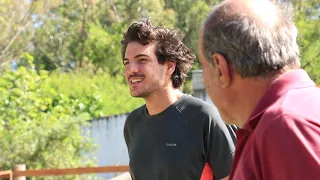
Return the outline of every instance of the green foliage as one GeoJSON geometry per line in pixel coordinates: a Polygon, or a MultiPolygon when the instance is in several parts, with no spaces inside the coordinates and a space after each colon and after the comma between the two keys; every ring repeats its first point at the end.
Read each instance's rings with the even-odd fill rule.
{"type": "Polygon", "coordinates": [[[59,90],[59,92],[67,95],[72,97],[73,96],[79,97],[79,101],[87,101],[87,96],[90,95],[97,97],[99,97],[99,109],[102,111],[90,110],[98,105],[91,103],[91,107],[87,107],[89,112],[96,112],[91,114],[94,117],[99,117],[131,112],[134,109],[142,105],[143,101],[144,100],[131,97],[129,92],[129,88],[124,84],[124,80],[123,76],[118,75],[114,77],[109,75],[108,73],[100,73],[94,74],[89,72],[83,71],[78,72],[62,73],[52,73],[48,80],[49,86],[59,90]]]}
{"type": "Polygon", "coordinates": [[[121,48],[120,41],[123,33],[127,25],[131,23],[135,20],[139,20],[143,17],[152,17],[155,25],[164,25],[173,29],[175,22],[175,15],[173,10],[169,9],[164,9],[164,1],[132,1],[129,3],[119,0],[111,2],[107,1],[97,1],[97,2],[85,0],[85,1],[76,0],[74,1],[65,1],[51,10],[46,17],[41,20],[40,26],[36,28],[36,33],[32,41],[36,49],[30,53],[35,57],[35,63],[38,70],[44,69],[50,71],[58,69],[72,69],[71,63],[75,63],[74,69],[83,69],[95,72],[101,70],[112,75],[123,72],[123,68],[121,58],[121,48]]]}
{"type": "MultiPolygon", "coordinates": [[[[48,72],[42,71],[38,74],[34,69],[34,65],[30,64],[28,68],[22,67],[15,71],[11,71],[1,72],[0,81],[0,148],[0,169],[10,169],[16,164],[26,164],[29,169],[46,168],[58,168],[77,167],[85,165],[93,165],[95,161],[91,156],[95,146],[90,139],[84,136],[82,130],[87,124],[86,120],[92,117],[100,107],[99,99],[93,94],[88,94],[80,100],[77,96],[73,96],[62,94],[58,90],[47,85],[48,78],[48,72]]],[[[28,62],[32,62],[32,56],[25,56],[28,62]]],[[[77,179],[75,176],[69,179],[77,179]]]]}
{"type": "Polygon", "coordinates": [[[300,46],[302,67],[307,71],[312,79],[318,84],[320,84],[320,20],[319,22],[320,16],[320,10],[319,12],[320,3],[317,1],[308,0],[310,1],[298,1],[294,3],[296,11],[295,21],[298,28],[299,32],[298,42],[300,46]]]}
{"type": "Polygon", "coordinates": [[[95,67],[93,71],[96,72],[101,69],[105,72],[109,72],[109,74],[114,75],[118,74],[123,72],[123,67],[121,53],[121,46],[120,44],[121,34],[117,32],[124,31],[124,27],[120,24],[115,23],[109,28],[113,31],[107,31],[100,25],[94,23],[90,23],[88,31],[88,38],[85,44],[85,48],[87,53],[85,55],[85,59],[89,62],[87,63],[92,63],[95,67]]]}
{"type": "MultiPolygon", "coordinates": [[[[115,75],[123,72],[120,53],[121,49],[120,42],[122,34],[126,27],[134,21],[139,20],[143,17],[151,17],[154,25],[158,25],[167,27],[180,29],[185,35],[184,41],[187,46],[191,48],[195,55],[197,52],[197,40],[200,27],[213,6],[222,0],[163,0],[157,1],[149,0],[137,1],[115,0],[110,1],[94,0],[78,0],[68,1],[56,0],[51,2],[47,0],[41,1],[29,1],[15,0],[12,5],[8,1],[4,1],[3,7],[1,6],[0,10],[4,15],[0,20],[5,30],[0,35],[3,49],[7,46],[9,47],[4,54],[5,59],[13,59],[21,55],[21,52],[26,51],[34,56],[37,70],[47,70],[52,71],[56,70],[71,71],[79,69],[84,69],[88,71],[96,72],[100,71],[107,72],[111,75],[115,75]],[[19,20],[19,18],[11,18],[12,14],[8,13],[16,6],[22,3],[26,4],[25,8],[15,13],[24,12],[30,12],[26,17],[24,22],[19,20]],[[16,39],[12,39],[16,42],[10,45],[10,38],[5,39],[5,37],[14,37],[18,29],[26,23],[33,23],[33,26],[29,25],[23,31],[16,39]],[[5,17],[9,17],[10,21],[5,20],[5,17]],[[17,22],[23,22],[21,25],[17,22]]],[[[296,10],[295,20],[299,29],[299,42],[301,50],[302,65],[316,82],[320,83],[319,70],[319,4],[318,0],[310,0],[306,1],[296,0],[291,0],[296,10]]],[[[200,69],[197,59],[192,69],[200,69]]],[[[190,92],[190,88],[183,89],[190,92]]],[[[190,85],[191,78],[187,79],[190,85]]],[[[290,0],[281,0],[281,2],[286,1],[290,0]]],[[[183,87],[190,87],[187,85],[183,87]]]]}
{"type": "Polygon", "coordinates": [[[74,8],[80,5],[77,3],[72,3],[69,1],[65,1],[65,4],[60,4],[53,8],[47,13],[45,17],[37,16],[36,20],[35,33],[31,41],[32,45],[34,46],[34,50],[29,52],[35,59],[36,69],[41,70],[45,70],[52,71],[58,69],[66,69],[70,68],[70,64],[72,61],[76,61],[77,54],[73,50],[76,48],[72,45],[79,40],[80,36],[79,37],[80,32],[81,24],[77,23],[80,21],[79,13],[72,10],[74,8]]]}

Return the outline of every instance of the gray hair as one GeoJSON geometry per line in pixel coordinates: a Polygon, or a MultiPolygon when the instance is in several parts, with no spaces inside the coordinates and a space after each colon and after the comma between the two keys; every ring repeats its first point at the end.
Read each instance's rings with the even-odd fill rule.
{"type": "Polygon", "coordinates": [[[239,4],[227,2],[215,7],[215,8],[208,18],[204,25],[203,40],[203,49],[205,57],[211,62],[213,53],[219,53],[224,56],[229,64],[233,65],[236,72],[240,74],[243,78],[250,77],[264,76],[269,72],[273,72],[289,68],[295,65],[300,66],[300,53],[296,40],[298,32],[296,27],[292,19],[292,11],[290,4],[281,5],[272,4],[276,14],[275,13],[276,21],[272,25],[264,23],[261,17],[253,15],[252,11],[247,7],[239,7],[239,4]]]}

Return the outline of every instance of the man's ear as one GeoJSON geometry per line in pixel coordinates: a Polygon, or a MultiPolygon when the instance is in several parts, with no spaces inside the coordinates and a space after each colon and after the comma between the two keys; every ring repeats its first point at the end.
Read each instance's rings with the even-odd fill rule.
{"type": "Polygon", "coordinates": [[[166,68],[168,69],[166,69],[167,75],[171,76],[172,75],[174,71],[176,66],[176,62],[168,61],[166,62],[167,66],[166,68]]]}
{"type": "Polygon", "coordinates": [[[224,56],[219,53],[214,53],[213,56],[213,62],[215,69],[216,67],[216,72],[217,72],[222,85],[222,88],[226,88],[230,86],[231,82],[231,76],[229,68],[227,61],[224,56]]]}

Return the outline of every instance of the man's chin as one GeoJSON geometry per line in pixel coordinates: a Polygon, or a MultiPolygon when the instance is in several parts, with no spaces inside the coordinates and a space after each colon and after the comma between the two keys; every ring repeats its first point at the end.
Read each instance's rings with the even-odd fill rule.
{"type": "Polygon", "coordinates": [[[150,91],[146,90],[144,91],[130,91],[131,96],[137,98],[144,98],[145,99],[149,97],[154,91],[150,91]]]}
{"type": "Polygon", "coordinates": [[[139,98],[145,98],[145,94],[141,93],[130,93],[132,97],[139,98]]]}
{"type": "Polygon", "coordinates": [[[131,92],[131,96],[135,98],[141,98],[141,95],[133,94],[131,92]]]}

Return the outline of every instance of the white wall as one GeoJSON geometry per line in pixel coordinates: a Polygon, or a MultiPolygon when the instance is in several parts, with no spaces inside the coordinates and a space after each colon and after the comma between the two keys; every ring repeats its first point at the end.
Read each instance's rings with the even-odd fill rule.
{"type": "MultiPolygon", "coordinates": [[[[126,118],[128,114],[124,114],[120,115],[114,116],[91,120],[91,125],[88,129],[90,130],[90,135],[93,140],[99,145],[98,150],[96,156],[98,160],[98,166],[103,166],[128,165],[129,162],[128,157],[127,148],[124,141],[123,132],[124,123],[126,118]]],[[[108,179],[113,177],[119,173],[109,173],[107,174],[99,174],[98,176],[104,179],[108,179]]]]}

